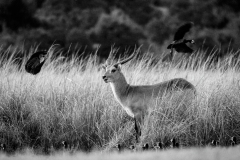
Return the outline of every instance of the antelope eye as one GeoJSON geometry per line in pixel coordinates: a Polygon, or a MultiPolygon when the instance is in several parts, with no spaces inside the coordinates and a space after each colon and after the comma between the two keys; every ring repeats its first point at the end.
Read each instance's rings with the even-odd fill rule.
{"type": "Polygon", "coordinates": [[[112,68],[111,73],[113,73],[117,70],[115,69],[113,69],[112,68]]]}

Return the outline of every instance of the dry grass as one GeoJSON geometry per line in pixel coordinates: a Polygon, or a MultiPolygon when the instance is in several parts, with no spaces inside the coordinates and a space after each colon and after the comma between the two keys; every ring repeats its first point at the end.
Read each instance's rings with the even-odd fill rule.
{"type": "MultiPolygon", "coordinates": [[[[98,150],[109,151],[118,143],[126,147],[135,143],[134,136],[133,122],[114,99],[109,85],[104,83],[94,57],[91,57],[85,65],[80,65],[73,59],[69,62],[57,63],[58,60],[47,62],[40,74],[34,76],[27,73],[22,69],[19,70],[10,60],[6,61],[2,58],[2,67],[0,70],[0,142],[6,143],[8,152],[12,152],[20,148],[32,148],[35,152],[40,153],[46,148],[52,145],[55,149],[59,149],[62,141],[66,141],[70,144],[74,144],[79,143],[78,149],[83,151],[98,150]]],[[[122,66],[122,71],[130,84],[152,84],[179,77],[185,78],[196,86],[197,90],[197,96],[191,105],[185,106],[165,98],[146,118],[143,127],[140,145],[147,142],[150,146],[154,145],[156,141],[162,141],[166,143],[173,137],[177,138],[181,145],[186,147],[195,146],[206,145],[213,139],[219,140],[222,146],[228,145],[231,136],[235,136],[240,140],[240,92],[239,79],[240,74],[231,67],[225,70],[219,69],[210,70],[206,71],[204,65],[193,71],[190,67],[186,69],[181,69],[174,67],[148,67],[143,59],[140,61],[122,66]]],[[[189,150],[188,153],[195,153],[195,150],[189,150]]]]}

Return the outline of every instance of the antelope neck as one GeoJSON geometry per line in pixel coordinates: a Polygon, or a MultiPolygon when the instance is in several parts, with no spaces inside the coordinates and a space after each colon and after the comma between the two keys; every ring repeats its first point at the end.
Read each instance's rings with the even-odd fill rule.
{"type": "Polygon", "coordinates": [[[130,86],[127,82],[124,76],[121,76],[119,79],[114,82],[110,82],[110,85],[112,89],[114,96],[119,102],[120,103],[122,104],[122,102],[127,96],[128,91],[130,86]]]}

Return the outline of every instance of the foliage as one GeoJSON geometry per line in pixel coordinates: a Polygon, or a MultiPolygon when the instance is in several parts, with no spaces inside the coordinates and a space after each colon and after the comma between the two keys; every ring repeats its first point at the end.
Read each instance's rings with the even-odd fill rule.
{"type": "Polygon", "coordinates": [[[79,46],[82,48],[78,53],[73,52],[79,56],[83,51],[87,55],[95,52],[95,45],[101,45],[103,50],[99,52],[99,57],[106,57],[109,53],[112,44],[115,44],[121,48],[126,48],[133,45],[145,45],[142,47],[148,49],[151,45],[155,55],[162,55],[166,50],[166,45],[171,42],[175,31],[182,24],[187,21],[193,21],[195,25],[191,32],[187,36],[196,40],[195,50],[202,49],[207,49],[211,50],[214,47],[219,49],[219,57],[224,57],[229,49],[237,50],[239,45],[239,39],[238,35],[240,31],[239,24],[239,12],[237,7],[239,2],[236,0],[227,1],[219,0],[183,0],[179,1],[171,0],[154,0],[150,1],[144,0],[135,0],[131,1],[125,0],[120,1],[116,0],[22,0],[4,0],[0,2],[0,29],[2,33],[0,35],[0,42],[3,47],[7,47],[10,45],[22,45],[23,43],[28,47],[34,44],[41,43],[41,48],[47,48],[54,42],[62,45],[67,51],[70,46],[79,46]],[[206,45],[202,46],[203,42],[206,45]]]}

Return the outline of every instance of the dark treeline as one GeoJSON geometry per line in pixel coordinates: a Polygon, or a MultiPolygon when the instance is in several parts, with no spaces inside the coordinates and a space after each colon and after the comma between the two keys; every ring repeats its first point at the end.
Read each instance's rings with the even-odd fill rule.
{"type": "Polygon", "coordinates": [[[195,23],[194,27],[188,35],[196,40],[196,44],[194,49],[209,49],[209,54],[213,47],[219,49],[218,56],[222,56],[232,50],[237,50],[239,45],[240,19],[239,0],[177,0],[102,0],[0,0],[0,42],[2,47],[6,47],[10,45],[20,45],[24,44],[25,48],[35,45],[40,44],[40,48],[47,48],[54,42],[59,44],[68,51],[70,45],[72,50],[77,49],[77,54],[85,53],[86,55],[94,51],[97,46],[101,45],[99,53],[100,57],[106,57],[108,54],[112,45],[119,48],[119,53],[123,52],[128,48],[137,45],[143,45],[142,49],[147,49],[150,45],[154,54],[160,54],[166,50],[166,45],[171,42],[175,31],[182,24],[187,21],[192,21],[195,23]]]}

